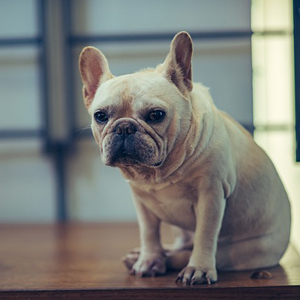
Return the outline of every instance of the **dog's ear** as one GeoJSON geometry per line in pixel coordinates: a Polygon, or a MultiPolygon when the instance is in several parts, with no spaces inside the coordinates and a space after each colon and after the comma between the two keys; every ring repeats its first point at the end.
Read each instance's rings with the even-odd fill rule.
{"type": "Polygon", "coordinates": [[[163,63],[165,70],[165,74],[168,80],[175,84],[182,94],[185,95],[193,89],[192,76],[192,67],[191,63],[193,51],[193,45],[192,40],[190,36],[187,32],[179,32],[173,39],[170,47],[170,51],[164,63],[163,63]]]}
{"type": "Polygon", "coordinates": [[[79,58],[79,67],[82,80],[83,84],[83,96],[85,105],[88,109],[94,98],[96,92],[99,86],[104,82],[114,77],[110,72],[107,60],[101,51],[93,47],[85,47],[82,51],[79,58]]]}

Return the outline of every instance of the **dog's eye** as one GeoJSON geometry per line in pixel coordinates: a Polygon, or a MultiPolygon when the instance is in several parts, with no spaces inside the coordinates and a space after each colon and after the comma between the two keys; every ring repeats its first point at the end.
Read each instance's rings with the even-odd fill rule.
{"type": "Polygon", "coordinates": [[[153,110],[155,111],[151,111],[148,116],[146,120],[146,121],[150,122],[154,122],[161,121],[165,116],[165,112],[160,110],[153,110]]]}
{"type": "Polygon", "coordinates": [[[101,111],[97,111],[96,113],[95,111],[94,117],[97,123],[103,123],[108,121],[108,116],[106,115],[107,114],[101,111]]]}

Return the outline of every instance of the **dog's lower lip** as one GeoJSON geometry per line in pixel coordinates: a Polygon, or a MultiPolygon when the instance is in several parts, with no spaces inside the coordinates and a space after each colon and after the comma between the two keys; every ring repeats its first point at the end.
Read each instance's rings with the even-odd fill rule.
{"type": "Polygon", "coordinates": [[[114,161],[120,164],[127,165],[127,164],[130,165],[133,163],[138,163],[138,162],[132,154],[125,151],[121,151],[114,157],[113,161],[114,161]]]}
{"type": "Polygon", "coordinates": [[[125,151],[121,151],[118,155],[120,158],[125,157],[132,157],[131,153],[125,151]]]}

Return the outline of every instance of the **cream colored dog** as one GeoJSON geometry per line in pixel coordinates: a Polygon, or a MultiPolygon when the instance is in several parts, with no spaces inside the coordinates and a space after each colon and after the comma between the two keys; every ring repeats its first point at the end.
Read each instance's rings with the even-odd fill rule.
{"type": "Polygon", "coordinates": [[[128,254],[126,264],[135,275],[142,276],[165,273],[168,257],[160,242],[159,226],[162,221],[177,226],[181,234],[176,243],[177,250],[190,255],[187,264],[179,274],[177,280],[187,284],[211,283],[217,281],[217,270],[238,270],[264,268],[277,265],[288,245],[290,232],[290,207],[288,198],[280,179],[271,161],[265,153],[254,141],[249,133],[238,123],[215,107],[207,88],[200,84],[193,84],[191,62],[193,50],[192,40],[187,32],[180,32],[174,38],[165,62],[154,69],[148,69],[132,74],[116,77],[111,74],[106,58],[98,49],[91,47],[84,48],[80,56],[80,71],[82,76],[84,101],[92,120],[92,131],[101,153],[102,160],[106,165],[118,167],[131,186],[140,229],[141,249],[134,259],[128,254]],[[193,243],[193,248],[189,251],[182,251],[193,243]]]}

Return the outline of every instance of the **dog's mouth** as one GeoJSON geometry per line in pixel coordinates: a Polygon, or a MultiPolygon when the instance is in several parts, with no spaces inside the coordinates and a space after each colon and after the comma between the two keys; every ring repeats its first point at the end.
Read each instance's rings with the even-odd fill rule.
{"type": "Polygon", "coordinates": [[[158,167],[162,165],[163,161],[160,161],[152,164],[147,162],[148,161],[142,160],[144,159],[135,153],[129,152],[128,152],[124,149],[119,150],[112,159],[112,163],[117,166],[120,165],[125,166],[142,165],[140,166],[158,167]]]}
{"type": "Polygon", "coordinates": [[[135,166],[133,165],[140,166],[145,166],[152,167],[156,168],[161,166],[163,162],[163,161],[158,162],[153,164],[149,164],[139,160],[134,157],[129,153],[125,152],[121,152],[118,156],[114,161],[111,166],[135,166]]]}
{"type": "Polygon", "coordinates": [[[138,160],[136,154],[135,156],[133,152],[128,152],[123,146],[122,149],[118,149],[120,150],[116,152],[112,158],[112,162],[115,164],[128,165],[140,164],[141,162],[138,160]]]}

